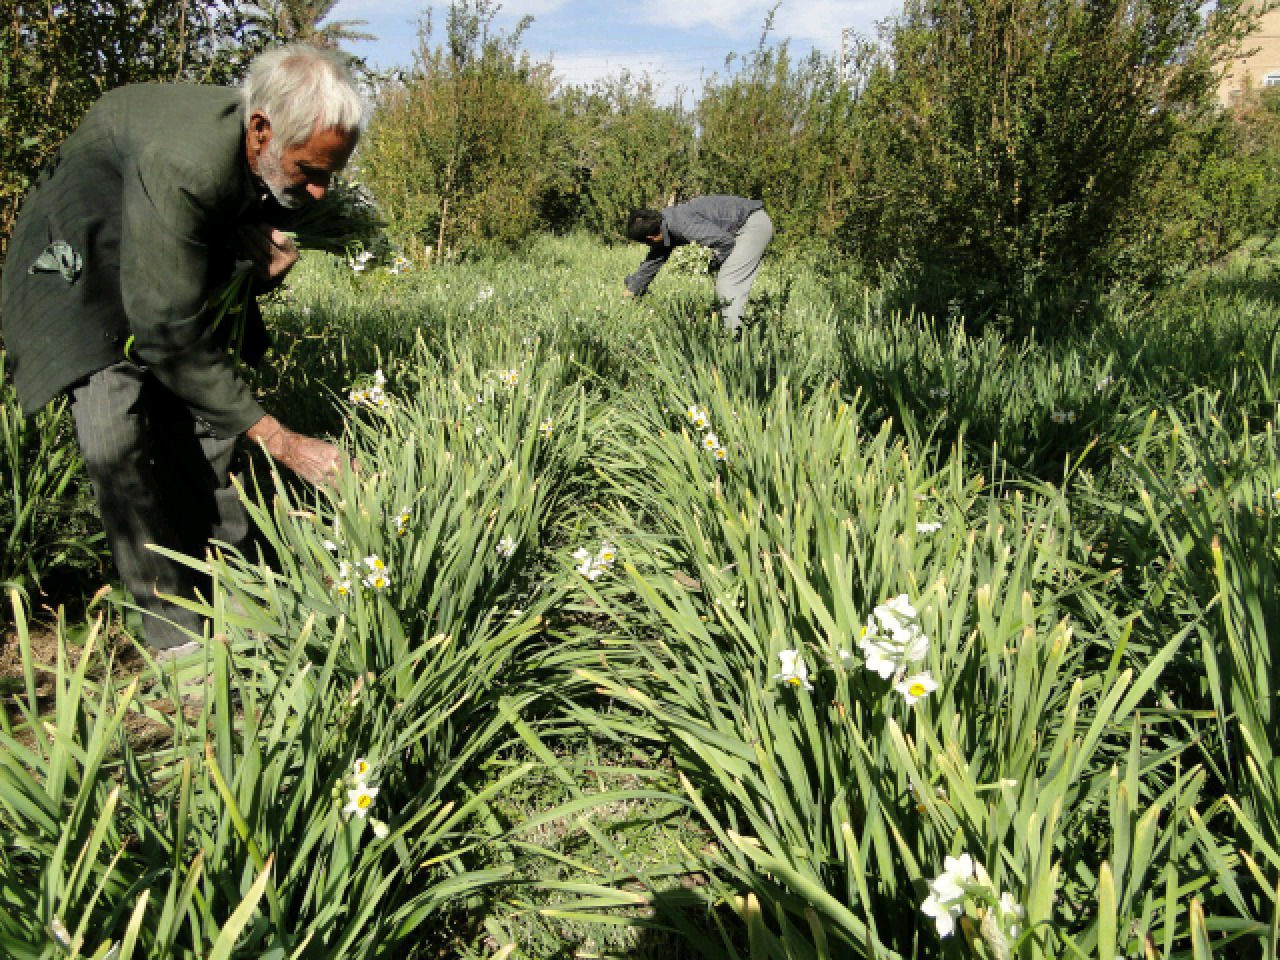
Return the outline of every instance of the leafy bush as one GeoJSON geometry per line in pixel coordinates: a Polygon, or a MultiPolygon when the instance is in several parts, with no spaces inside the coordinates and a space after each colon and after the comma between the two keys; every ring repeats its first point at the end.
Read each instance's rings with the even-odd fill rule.
{"type": "Polygon", "coordinates": [[[422,25],[416,68],[381,91],[379,109],[361,148],[360,166],[386,214],[392,234],[420,256],[431,250],[437,258],[451,251],[476,250],[513,244],[543,225],[542,208],[547,196],[558,188],[565,169],[560,123],[550,101],[553,85],[548,65],[532,63],[518,46],[527,18],[509,34],[489,31],[497,6],[487,0],[462,0],[450,6],[444,44],[431,47],[432,23],[429,14],[422,25]]]}
{"type": "MultiPolygon", "coordinates": [[[[861,79],[860,176],[850,181],[842,234],[845,247],[857,258],[885,264],[902,257],[919,271],[941,273],[949,297],[959,297],[967,314],[1032,297],[1044,286],[1105,282],[1123,272],[1116,241],[1150,171],[1170,162],[1169,151],[1180,132],[1212,106],[1217,80],[1213,65],[1233,50],[1242,22],[1233,3],[1205,14],[1194,0],[1150,0],[1082,5],[1070,0],[1039,0],[1031,4],[991,0],[919,0],[889,27],[880,56],[871,58],[861,79]]],[[[944,302],[926,306],[941,313],[944,302]]]]}
{"type": "Polygon", "coordinates": [[[632,210],[645,207],[658,208],[690,194],[695,142],[692,116],[679,99],[670,106],[659,105],[650,79],[624,74],[598,82],[590,87],[570,87],[557,93],[556,105],[566,118],[577,183],[574,195],[564,198],[563,221],[581,226],[603,237],[620,237],[625,220],[632,210]]]}

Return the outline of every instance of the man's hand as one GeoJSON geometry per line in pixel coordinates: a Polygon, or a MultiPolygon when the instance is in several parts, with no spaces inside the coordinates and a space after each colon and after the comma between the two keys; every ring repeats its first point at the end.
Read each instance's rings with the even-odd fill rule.
{"type": "Polygon", "coordinates": [[[275,460],[285,465],[301,478],[318,486],[334,486],[343,469],[355,469],[354,463],[337,447],[325,441],[299,434],[283,426],[273,417],[266,415],[247,430],[246,435],[250,440],[260,443],[275,460]]]}
{"type": "Polygon", "coordinates": [[[624,289],[623,296],[625,298],[634,298],[635,294],[629,289],[624,289]]]}
{"type": "Polygon", "coordinates": [[[245,224],[238,229],[237,236],[240,252],[254,264],[254,271],[259,281],[271,288],[278,286],[300,257],[294,241],[287,235],[267,225],[257,224],[245,224]]]}

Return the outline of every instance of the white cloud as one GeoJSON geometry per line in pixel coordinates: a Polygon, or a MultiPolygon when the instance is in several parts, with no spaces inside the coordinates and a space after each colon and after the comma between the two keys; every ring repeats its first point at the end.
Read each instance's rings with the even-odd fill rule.
{"type": "Polygon", "coordinates": [[[499,20],[514,21],[526,15],[538,17],[558,11],[568,5],[569,0],[502,0],[499,20]]]}
{"type": "MultiPolygon", "coordinates": [[[[792,37],[800,47],[816,46],[830,51],[839,47],[841,28],[850,26],[868,33],[874,22],[902,9],[900,0],[782,0],[774,20],[775,35],[779,38],[792,37]]],[[[703,0],[699,4],[685,0],[649,0],[639,15],[645,22],[679,29],[712,28],[734,38],[753,37],[758,35],[775,0],[703,0]]]]}
{"type": "Polygon", "coordinates": [[[402,16],[415,17],[428,6],[418,0],[341,0],[325,19],[330,20],[365,19],[372,20],[402,16]]]}

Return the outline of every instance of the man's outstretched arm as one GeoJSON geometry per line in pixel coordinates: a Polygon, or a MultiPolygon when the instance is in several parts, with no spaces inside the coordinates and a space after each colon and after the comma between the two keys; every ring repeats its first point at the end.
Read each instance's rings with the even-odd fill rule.
{"type": "Polygon", "coordinates": [[[659,270],[665,263],[670,256],[671,248],[660,244],[651,247],[649,253],[638,269],[632,274],[625,278],[624,284],[629,294],[635,296],[642,296],[646,291],[659,270]]]}
{"type": "Polygon", "coordinates": [[[260,444],[273,459],[287,467],[301,478],[318,486],[333,485],[342,471],[351,468],[351,462],[341,449],[330,443],[292,431],[268,413],[250,427],[245,434],[248,439],[260,444]]]}

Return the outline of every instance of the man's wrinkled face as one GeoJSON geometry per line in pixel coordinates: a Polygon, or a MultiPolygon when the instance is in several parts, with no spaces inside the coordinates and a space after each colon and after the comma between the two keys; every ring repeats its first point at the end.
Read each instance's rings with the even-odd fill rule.
{"type": "Polygon", "coordinates": [[[334,175],[345,167],[358,141],[358,131],[342,131],[335,128],[317,130],[303,143],[281,148],[278,141],[271,137],[268,123],[265,137],[251,163],[256,159],[256,173],[279,204],[287,209],[296,209],[323,198],[334,175]]]}

